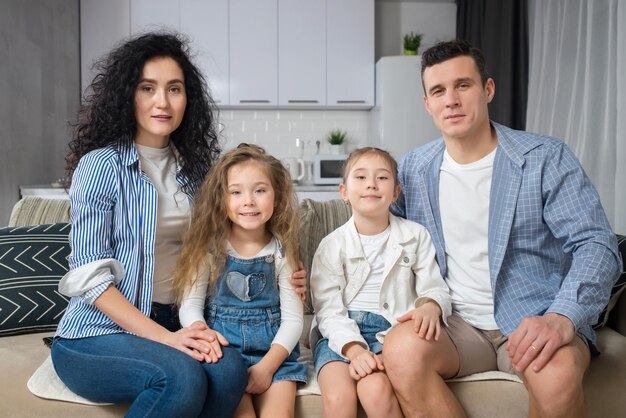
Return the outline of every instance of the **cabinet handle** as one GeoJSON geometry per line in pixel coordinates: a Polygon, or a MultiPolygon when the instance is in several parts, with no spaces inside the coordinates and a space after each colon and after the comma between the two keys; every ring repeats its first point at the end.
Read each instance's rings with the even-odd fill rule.
{"type": "Polygon", "coordinates": [[[288,103],[319,103],[319,101],[317,100],[288,100],[288,103]]]}
{"type": "Polygon", "coordinates": [[[337,103],[340,104],[363,104],[367,102],[364,100],[337,100],[337,103]]]}
{"type": "Polygon", "coordinates": [[[270,100],[240,100],[240,103],[270,103],[270,100]]]}

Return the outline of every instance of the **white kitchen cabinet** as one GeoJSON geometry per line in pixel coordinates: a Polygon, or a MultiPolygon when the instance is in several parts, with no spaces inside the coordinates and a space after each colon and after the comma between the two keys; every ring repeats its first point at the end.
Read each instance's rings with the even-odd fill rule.
{"type": "Polygon", "coordinates": [[[131,33],[134,34],[148,30],[169,29],[179,30],[180,24],[180,2],[177,0],[131,0],[131,9],[130,13],[131,19],[131,33]]]}
{"type": "Polygon", "coordinates": [[[81,0],[80,7],[81,88],[81,93],[85,91],[95,75],[91,68],[94,62],[110,51],[121,39],[127,38],[130,34],[130,0],[111,0],[107,1],[97,0],[81,0]]]}
{"type": "Polygon", "coordinates": [[[374,0],[327,0],[327,36],[326,40],[327,52],[327,103],[328,107],[370,108],[374,106],[374,71],[375,67],[374,58],[374,0]]]}
{"type": "Polygon", "coordinates": [[[283,106],[303,108],[318,108],[326,105],[326,1],[296,0],[278,0],[278,106],[283,106]]]}
{"type": "Polygon", "coordinates": [[[195,61],[201,69],[207,80],[214,101],[220,106],[230,104],[229,79],[229,53],[228,28],[229,0],[180,0],[180,30],[191,38],[192,51],[195,55],[195,61]]]}
{"type": "Polygon", "coordinates": [[[230,0],[229,22],[230,60],[230,104],[234,106],[259,108],[266,107],[275,107],[278,103],[278,25],[277,0],[230,0]]]}
{"type": "Polygon", "coordinates": [[[93,61],[109,51],[116,44],[131,34],[162,28],[180,30],[191,38],[191,47],[197,62],[206,77],[213,96],[219,106],[238,108],[324,108],[367,109],[374,106],[374,0],[119,0],[81,0],[81,82],[83,91],[93,78],[90,68],[93,61]]]}

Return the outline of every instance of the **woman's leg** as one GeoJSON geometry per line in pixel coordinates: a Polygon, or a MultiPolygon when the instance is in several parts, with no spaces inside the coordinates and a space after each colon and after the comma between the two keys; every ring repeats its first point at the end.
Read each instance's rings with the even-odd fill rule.
{"type": "Polygon", "coordinates": [[[118,403],[132,402],[126,417],[196,417],[204,406],[207,390],[207,377],[199,363],[188,355],[165,345],[143,338],[127,334],[112,334],[108,335],[71,340],[67,339],[55,339],[52,348],[52,357],[55,368],[62,381],[74,392],[93,401],[118,403]]]}
{"type": "Polygon", "coordinates": [[[205,405],[200,416],[219,418],[223,417],[228,418],[232,417],[244,393],[248,381],[247,368],[241,355],[235,348],[228,346],[221,346],[223,357],[216,363],[210,363],[202,362],[201,365],[205,372],[208,379],[208,392],[206,395],[205,405]]]}

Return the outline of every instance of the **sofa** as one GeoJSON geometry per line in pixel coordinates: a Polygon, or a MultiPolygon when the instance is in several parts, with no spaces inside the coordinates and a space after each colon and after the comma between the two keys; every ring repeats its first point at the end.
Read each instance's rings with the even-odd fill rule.
{"type": "MultiPolygon", "coordinates": [[[[44,399],[32,394],[27,387],[27,382],[48,356],[49,350],[41,339],[51,336],[68,299],[57,293],[56,284],[67,269],[66,257],[69,252],[68,240],[68,201],[28,197],[17,202],[12,213],[9,227],[0,228],[0,377],[0,417],[119,417],[124,415],[127,405],[88,405],[44,399]]],[[[598,347],[603,354],[593,361],[585,379],[585,392],[589,417],[622,417],[626,408],[623,393],[626,388],[626,297],[620,297],[626,280],[623,273],[613,290],[611,301],[599,319],[598,328],[598,347]]],[[[447,382],[464,407],[469,417],[485,418],[505,416],[511,418],[528,416],[528,396],[523,384],[513,377],[499,372],[490,372],[447,382]]],[[[300,204],[301,254],[306,270],[310,271],[312,256],[321,238],[347,220],[350,215],[350,208],[340,200],[321,202],[306,199],[300,204]]],[[[322,417],[322,404],[314,377],[310,375],[310,381],[307,386],[299,388],[296,403],[296,417],[322,417]]],[[[311,353],[307,346],[308,329],[304,329],[302,341],[302,360],[311,363],[311,353]]],[[[312,312],[310,297],[305,301],[306,323],[310,323],[312,312]]],[[[626,251],[622,236],[619,249],[623,255],[626,251]]],[[[366,416],[361,409],[359,417],[366,416]]]]}

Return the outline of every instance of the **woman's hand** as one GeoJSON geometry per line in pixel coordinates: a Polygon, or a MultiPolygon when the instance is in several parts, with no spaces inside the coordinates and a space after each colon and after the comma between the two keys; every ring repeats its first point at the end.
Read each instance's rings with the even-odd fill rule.
{"type": "Polygon", "coordinates": [[[221,345],[225,346],[229,344],[227,340],[218,332],[211,329],[202,321],[197,321],[188,327],[183,328],[173,333],[171,331],[162,342],[187,354],[199,361],[205,361],[208,363],[217,363],[222,356],[221,345]]]}

